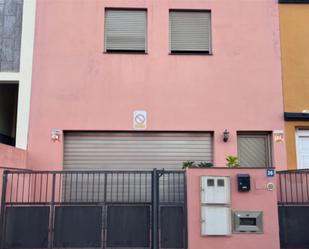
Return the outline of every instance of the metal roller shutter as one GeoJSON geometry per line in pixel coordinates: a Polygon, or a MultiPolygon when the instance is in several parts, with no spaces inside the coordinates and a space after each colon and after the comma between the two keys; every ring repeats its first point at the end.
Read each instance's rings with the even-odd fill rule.
{"type": "Polygon", "coordinates": [[[211,42],[210,27],[211,13],[208,11],[170,11],[170,46],[171,52],[210,52],[211,48],[211,42]]]}
{"type": "Polygon", "coordinates": [[[111,10],[106,10],[105,23],[105,47],[106,51],[117,51],[121,50],[132,51],[146,51],[147,14],[146,10],[118,10],[115,9],[111,10]]]}
{"type": "Polygon", "coordinates": [[[270,134],[238,134],[238,150],[239,160],[240,166],[251,167],[271,167],[271,159],[270,134]]]}
{"type": "Polygon", "coordinates": [[[64,139],[64,170],[93,170],[124,169],[122,170],[163,168],[168,169],[181,169],[183,161],[203,161],[212,162],[213,149],[211,133],[204,133],[148,132],[66,132],[64,139]]]}

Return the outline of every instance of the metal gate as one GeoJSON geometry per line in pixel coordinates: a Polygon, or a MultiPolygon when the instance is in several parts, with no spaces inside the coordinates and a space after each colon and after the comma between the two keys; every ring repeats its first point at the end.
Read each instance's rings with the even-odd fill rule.
{"type": "Polygon", "coordinates": [[[309,218],[309,170],[289,170],[287,171],[283,171],[277,172],[278,176],[278,210],[279,214],[280,236],[281,249],[288,249],[309,248],[309,234],[308,230],[309,218]]]}
{"type": "Polygon", "coordinates": [[[0,249],[9,248],[155,248],[187,248],[186,193],[186,185],[185,172],[181,171],[154,170],[152,171],[47,171],[26,172],[4,171],[3,178],[0,225],[0,249]]]}

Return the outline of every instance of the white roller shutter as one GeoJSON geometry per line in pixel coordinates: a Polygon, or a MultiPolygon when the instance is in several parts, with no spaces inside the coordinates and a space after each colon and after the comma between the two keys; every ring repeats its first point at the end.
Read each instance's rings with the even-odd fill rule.
{"type": "Polygon", "coordinates": [[[171,52],[206,52],[210,53],[211,49],[211,36],[210,27],[211,13],[208,11],[170,11],[170,48],[171,52]]]}
{"type": "Polygon", "coordinates": [[[105,47],[106,51],[146,51],[146,44],[147,22],[147,14],[146,10],[127,10],[107,9],[105,16],[105,47]]]}
{"type": "Polygon", "coordinates": [[[176,169],[181,169],[183,160],[201,161],[212,162],[213,149],[212,142],[212,135],[209,133],[198,133],[136,132],[66,132],[64,139],[64,170],[96,170],[121,169],[125,170],[130,169],[151,169],[155,168],[176,169]]]}

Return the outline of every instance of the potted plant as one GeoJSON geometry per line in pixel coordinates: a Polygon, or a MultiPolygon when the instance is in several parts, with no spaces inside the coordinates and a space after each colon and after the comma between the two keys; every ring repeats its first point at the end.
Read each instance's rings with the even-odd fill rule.
{"type": "Polygon", "coordinates": [[[230,168],[234,168],[239,167],[239,158],[236,156],[228,156],[227,158],[226,156],[227,166],[230,168]]]}
{"type": "Polygon", "coordinates": [[[213,167],[213,163],[207,162],[200,162],[198,165],[199,168],[208,168],[213,167]]]}
{"type": "Polygon", "coordinates": [[[182,168],[182,169],[191,168],[208,168],[213,167],[213,164],[209,162],[200,162],[197,164],[193,161],[185,161],[184,163],[183,161],[182,168]]]}
{"type": "Polygon", "coordinates": [[[186,161],[182,163],[182,169],[191,168],[197,168],[197,166],[196,166],[194,161],[186,161]]]}

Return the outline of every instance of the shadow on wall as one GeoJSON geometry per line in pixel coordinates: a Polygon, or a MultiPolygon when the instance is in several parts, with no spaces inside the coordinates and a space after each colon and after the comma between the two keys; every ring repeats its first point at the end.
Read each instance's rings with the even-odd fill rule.
{"type": "Polygon", "coordinates": [[[15,146],[16,134],[17,107],[18,99],[18,83],[0,83],[0,143],[15,146]]]}

